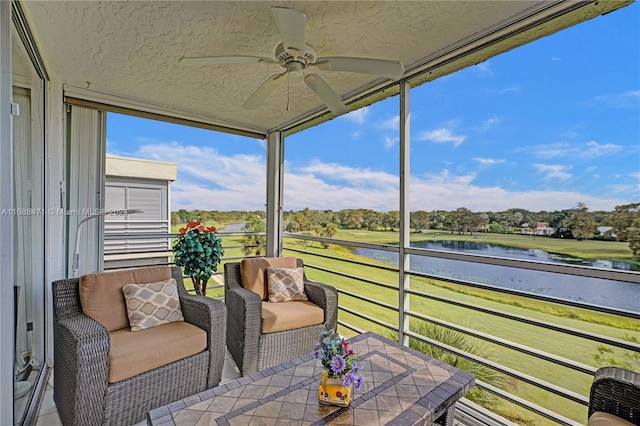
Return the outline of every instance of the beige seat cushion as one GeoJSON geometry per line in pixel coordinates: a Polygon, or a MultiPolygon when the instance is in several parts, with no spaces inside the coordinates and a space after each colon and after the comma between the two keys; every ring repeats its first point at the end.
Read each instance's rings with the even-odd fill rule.
{"type": "Polygon", "coordinates": [[[268,299],[268,295],[266,271],[267,267],[290,268],[296,268],[296,257],[282,257],[280,258],[263,258],[243,259],[240,266],[242,282],[243,287],[254,292],[260,296],[263,301],[268,299]]]}
{"type": "Polygon", "coordinates": [[[262,333],[271,333],[295,329],[324,323],[324,311],[318,306],[308,301],[296,301],[294,302],[282,302],[278,303],[262,302],[262,333]]]}
{"type": "Polygon", "coordinates": [[[634,426],[633,424],[625,420],[611,414],[603,412],[594,412],[591,416],[588,421],[587,426],[634,426]]]}
{"type": "Polygon", "coordinates": [[[134,283],[150,283],[169,280],[172,276],[170,267],[164,266],[155,266],[116,271],[93,273],[82,276],[79,280],[79,292],[81,305],[83,313],[105,326],[109,332],[130,327],[122,289],[124,285],[134,283]]]}
{"type": "Polygon", "coordinates": [[[109,354],[109,382],[114,383],[198,353],[204,350],[207,344],[207,336],[205,331],[187,322],[179,321],[156,326],[148,329],[132,332],[127,328],[110,332],[111,343],[109,354]]]}

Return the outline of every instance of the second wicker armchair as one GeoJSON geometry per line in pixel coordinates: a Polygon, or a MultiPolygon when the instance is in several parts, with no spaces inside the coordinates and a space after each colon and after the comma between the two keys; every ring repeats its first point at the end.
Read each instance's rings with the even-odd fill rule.
{"type": "Polygon", "coordinates": [[[335,329],[337,320],[337,291],[333,287],[308,280],[304,273],[302,260],[291,257],[281,258],[256,258],[225,264],[225,300],[228,315],[227,348],[243,376],[284,362],[313,351],[324,327],[335,329]],[[297,271],[302,273],[297,278],[304,283],[305,300],[284,301],[279,303],[270,302],[267,273],[267,268],[277,268],[281,271],[297,271]]]}
{"type": "Polygon", "coordinates": [[[588,414],[589,418],[588,426],[611,426],[640,425],[640,374],[618,367],[609,366],[600,368],[595,374],[590,393],[588,414]]]}

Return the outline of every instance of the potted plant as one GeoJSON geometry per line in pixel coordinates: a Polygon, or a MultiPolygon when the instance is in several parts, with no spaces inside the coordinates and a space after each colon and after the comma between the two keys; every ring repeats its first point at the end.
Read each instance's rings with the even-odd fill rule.
{"type": "Polygon", "coordinates": [[[184,274],[190,277],[193,283],[195,291],[199,295],[206,295],[207,282],[216,270],[221,259],[224,254],[221,243],[221,239],[215,234],[217,230],[214,226],[205,228],[199,221],[191,221],[184,228],[179,229],[179,235],[176,239],[173,245],[174,261],[176,265],[182,268],[184,274]]]}
{"type": "Polygon", "coordinates": [[[316,345],[315,357],[321,360],[324,369],[323,374],[322,381],[319,387],[318,396],[319,402],[323,404],[346,406],[350,405],[352,385],[359,390],[364,382],[364,377],[359,370],[364,367],[364,362],[357,362],[357,356],[349,343],[333,330],[322,330],[321,339],[316,345]]]}

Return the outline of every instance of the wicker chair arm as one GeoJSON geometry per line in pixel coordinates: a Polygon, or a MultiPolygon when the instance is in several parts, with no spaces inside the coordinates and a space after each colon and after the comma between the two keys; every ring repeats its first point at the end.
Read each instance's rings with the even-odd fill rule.
{"type": "Polygon", "coordinates": [[[55,366],[54,375],[54,387],[58,389],[58,394],[63,394],[60,389],[68,388],[76,391],[72,393],[64,393],[65,402],[61,401],[60,417],[64,419],[76,418],[75,412],[82,412],[83,424],[101,424],[104,413],[104,400],[108,383],[108,373],[110,338],[106,328],[88,316],[78,314],[56,319],[54,326],[54,362],[55,366]],[[86,398],[85,395],[92,395],[92,398],[86,398]]]}
{"type": "Polygon", "coordinates": [[[227,338],[227,346],[237,364],[240,371],[256,371],[261,331],[262,315],[262,301],[257,294],[249,290],[242,288],[227,288],[225,291],[225,300],[228,311],[227,338]]]}
{"type": "Polygon", "coordinates": [[[304,283],[305,292],[309,300],[323,309],[325,316],[325,325],[328,330],[336,330],[338,302],[338,296],[337,291],[334,287],[321,283],[309,280],[305,280],[304,283]]]}
{"type": "Polygon", "coordinates": [[[207,349],[210,355],[208,379],[207,378],[208,389],[215,386],[221,381],[221,373],[224,362],[224,346],[226,330],[227,314],[227,308],[223,302],[203,296],[191,295],[186,295],[182,294],[180,297],[181,307],[185,321],[198,327],[206,331],[207,335],[207,349]]]}
{"type": "Polygon", "coordinates": [[[596,372],[590,393],[588,417],[589,417],[595,412],[605,412],[616,416],[636,425],[640,425],[640,374],[631,371],[616,367],[603,367],[596,372]]]}

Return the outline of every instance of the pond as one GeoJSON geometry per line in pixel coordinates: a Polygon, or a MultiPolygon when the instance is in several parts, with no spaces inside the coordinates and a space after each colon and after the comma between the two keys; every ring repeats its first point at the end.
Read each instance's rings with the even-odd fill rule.
{"type": "MultiPolygon", "coordinates": [[[[411,270],[426,273],[501,287],[515,289],[570,300],[636,312],[640,312],[640,284],[594,278],[580,277],[548,272],[523,270],[514,268],[411,255],[410,260],[411,270]]],[[[455,241],[422,241],[410,243],[414,247],[488,255],[501,257],[569,264],[577,264],[602,268],[637,270],[637,266],[624,262],[579,259],[559,255],[536,249],[526,249],[488,244],[479,242],[455,241]]],[[[396,265],[398,265],[398,254],[384,251],[369,249],[358,249],[353,253],[396,265]]]]}
{"type": "Polygon", "coordinates": [[[220,228],[219,232],[222,233],[243,232],[244,230],[243,228],[246,222],[239,222],[237,223],[230,223],[225,225],[224,228],[220,228]]]}

